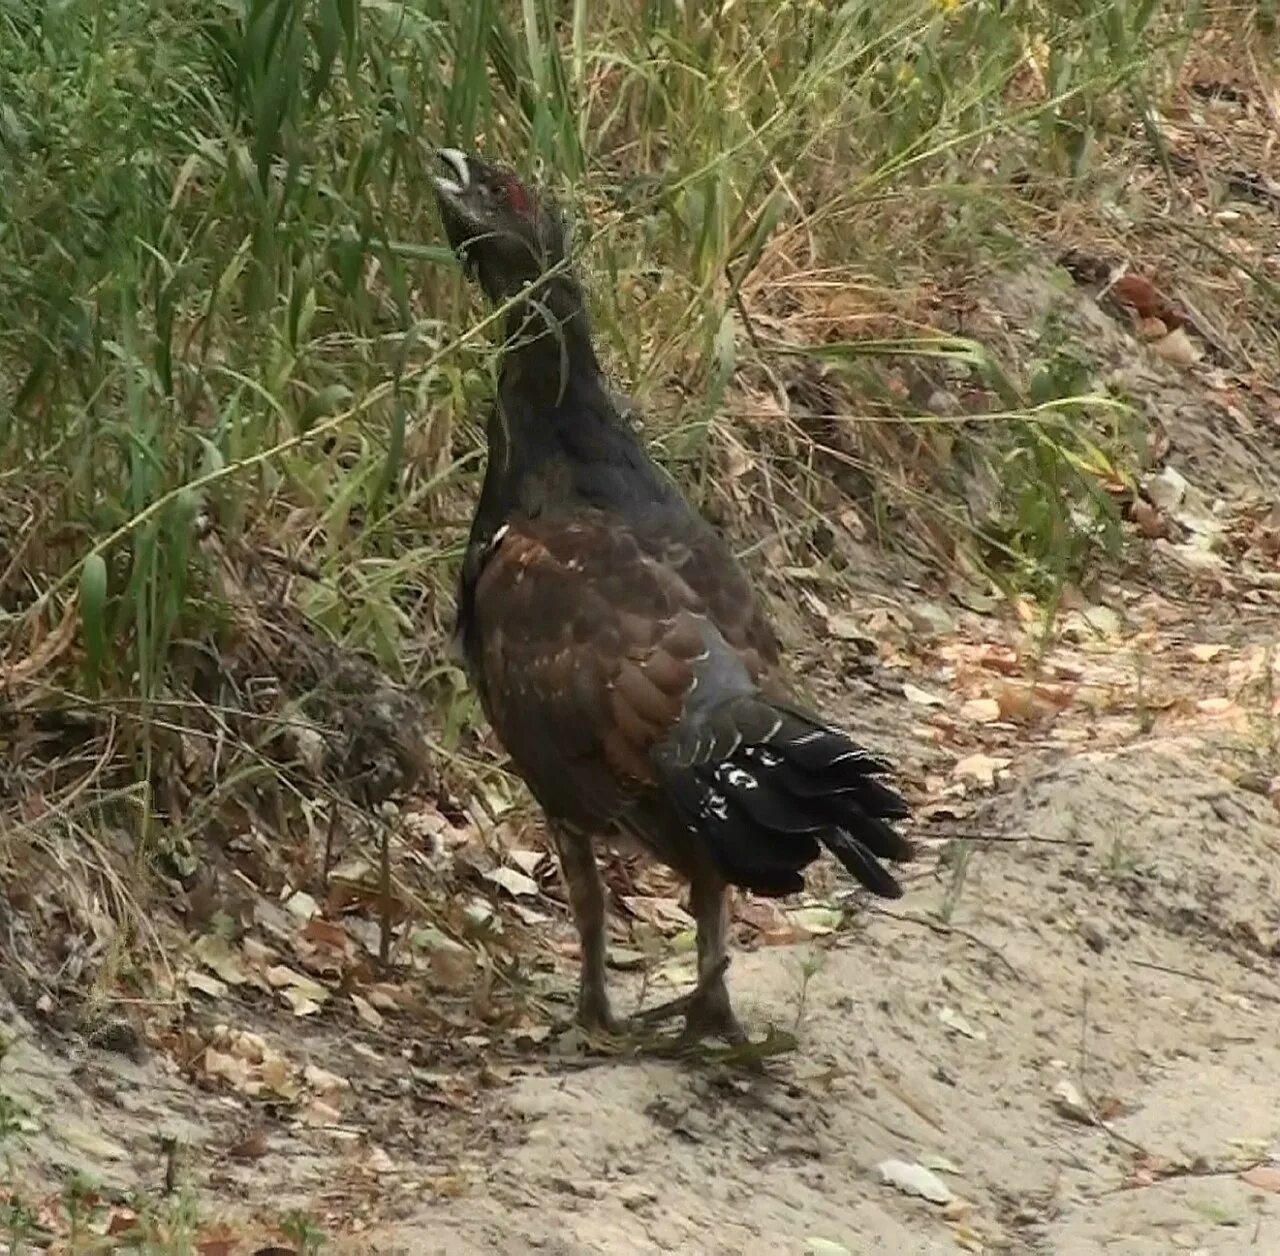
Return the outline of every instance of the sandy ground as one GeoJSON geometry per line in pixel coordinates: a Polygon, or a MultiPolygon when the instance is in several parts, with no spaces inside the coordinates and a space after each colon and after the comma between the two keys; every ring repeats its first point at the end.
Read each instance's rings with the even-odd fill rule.
{"type": "Polygon", "coordinates": [[[159,1135],[176,1134],[191,1150],[182,1172],[215,1196],[244,1191],[261,1206],[295,1200],[341,1212],[344,1197],[393,1222],[350,1238],[350,1250],[415,1253],[799,1253],[815,1238],[856,1252],[990,1250],[1063,1254],[1280,1251],[1280,1197],[1242,1181],[1237,1170],[1280,1153],[1280,999],[1274,951],[1280,936],[1280,832],[1272,803],[1231,783],[1231,759],[1202,738],[1146,739],[1121,751],[1063,755],[1028,764],[1017,786],[991,805],[984,824],[1080,844],[1017,843],[973,852],[949,926],[934,917],[953,887],[954,868],[918,885],[903,912],[934,927],[874,914],[820,949],[774,946],[736,957],[731,980],[752,1027],[797,1027],[798,1051],[770,1064],[767,1077],[659,1061],[536,1060],[505,1070],[491,1093],[455,1112],[408,1063],[366,1090],[347,1061],[360,1101],[349,1131],[292,1129],[282,1122],[263,1157],[244,1165],[225,1152],[238,1103],[189,1087],[156,1061],[140,1065],[99,1050],[53,1057],[28,1038],[4,1062],[4,1087],[47,1118],[30,1152],[50,1164],[91,1164],[110,1181],[159,1180],[159,1135]],[[907,1197],[882,1182],[876,1165],[890,1158],[930,1165],[960,1201],[946,1207],[907,1197]]]}

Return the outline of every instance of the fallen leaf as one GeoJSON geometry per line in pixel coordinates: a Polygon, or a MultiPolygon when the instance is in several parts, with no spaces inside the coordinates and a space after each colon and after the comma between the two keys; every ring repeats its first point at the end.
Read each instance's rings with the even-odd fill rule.
{"type": "Polygon", "coordinates": [[[620,971],[631,971],[643,968],[645,963],[645,955],[641,952],[629,948],[617,946],[608,947],[607,962],[610,968],[620,971]]]}
{"type": "Polygon", "coordinates": [[[1109,637],[1119,636],[1122,626],[1120,617],[1116,611],[1110,607],[1101,605],[1091,605],[1083,608],[1080,614],[1084,621],[1099,634],[1109,637]]]}
{"type": "Polygon", "coordinates": [[[807,1236],[805,1240],[805,1256],[853,1256],[851,1250],[839,1243],[815,1236],[807,1236]]]}
{"type": "Polygon", "coordinates": [[[231,985],[240,985],[247,981],[247,976],[244,971],[239,957],[232,952],[226,939],[216,934],[206,934],[198,938],[193,946],[193,952],[202,963],[224,981],[231,985]]]}
{"type": "Polygon", "coordinates": [[[234,1159],[243,1160],[250,1160],[259,1159],[268,1153],[268,1143],[265,1131],[260,1128],[229,1148],[227,1154],[234,1159]]]}
{"type": "Polygon", "coordinates": [[[189,988],[213,998],[222,998],[228,993],[229,987],[219,979],[208,974],[192,969],[183,974],[182,981],[189,988]]]}
{"type": "Polygon", "coordinates": [[[546,913],[529,907],[519,902],[513,902],[510,906],[513,913],[524,925],[533,927],[545,924],[551,921],[552,917],[546,913]]]}
{"type": "Polygon", "coordinates": [[[110,1236],[118,1236],[130,1232],[137,1226],[138,1214],[132,1209],[121,1207],[113,1211],[105,1233],[110,1236]]]}
{"type": "Polygon", "coordinates": [[[319,906],[312,896],[300,890],[292,894],[285,903],[286,909],[297,918],[306,922],[319,913],[319,906]]]}
{"type": "Polygon", "coordinates": [[[938,1012],[938,1019],[943,1025],[967,1038],[977,1041],[986,1041],[986,1032],[972,1026],[961,1013],[950,1007],[945,1006],[938,1012]]]}
{"type": "Polygon", "coordinates": [[[1168,520],[1157,508],[1144,500],[1139,499],[1133,502],[1130,513],[1133,521],[1141,534],[1149,539],[1154,539],[1168,536],[1169,532],[1168,520]]]}
{"type": "Polygon", "coordinates": [[[923,1198],[930,1202],[942,1205],[950,1203],[955,1197],[949,1187],[930,1170],[919,1164],[889,1158],[877,1166],[882,1182],[892,1186],[904,1193],[923,1198]]]}
{"type": "Polygon", "coordinates": [[[953,1235],[958,1246],[967,1251],[981,1253],[986,1251],[986,1245],[979,1234],[969,1226],[961,1225],[956,1225],[953,1230],[953,1235]]]}
{"type": "Polygon", "coordinates": [[[320,1094],[348,1090],[352,1087],[349,1080],[310,1063],[305,1066],[303,1075],[307,1085],[320,1094]]]}
{"type": "Polygon", "coordinates": [[[843,919],[843,912],[835,908],[820,906],[810,906],[787,912],[787,918],[794,925],[808,934],[819,936],[834,933],[843,919]]]}
{"type": "Polygon", "coordinates": [[[851,615],[841,612],[833,612],[825,617],[827,631],[834,638],[859,645],[865,645],[874,650],[875,642],[862,622],[851,615]]]}
{"type": "Polygon", "coordinates": [[[627,896],[622,899],[625,906],[638,918],[655,927],[666,929],[683,929],[693,927],[695,922],[675,899],[650,896],[627,896]]]}
{"type": "Polygon", "coordinates": [[[971,778],[989,789],[994,786],[996,773],[1011,765],[1012,760],[1005,757],[990,756],[980,752],[961,759],[954,765],[953,772],[955,776],[971,778]]]}
{"type": "Polygon", "coordinates": [[[527,875],[532,877],[537,869],[547,858],[546,852],[539,850],[513,849],[506,852],[506,857],[518,868],[527,875]]]}
{"type": "Polygon", "coordinates": [[[1061,1115],[1079,1123],[1089,1125],[1095,1124],[1094,1116],[1077,1087],[1067,1079],[1062,1079],[1053,1087],[1052,1094],[1055,1108],[1061,1115]]]}
{"type": "Polygon", "coordinates": [[[248,1083],[251,1068],[247,1061],[229,1052],[223,1052],[208,1046],[203,1055],[203,1068],[210,1077],[219,1078],[227,1082],[238,1091],[244,1091],[248,1083]]]}
{"type": "Polygon", "coordinates": [[[350,997],[360,1019],[373,1028],[378,1029],[383,1027],[385,1020],[381,1013],[367,1000],[358,994],[351,993],[350,997]]]}
{"type": "Polygon", "coordinates": [[[1219,717],[1230,714],[1236,710],[1236,704],[1226,697],[1214,697],[1199,700],[1196,705],[1198,711],[1202,714],[1219,717]]]}
{"type": "Polygon", "coordinates": [[[1158,356],[1176,366],[1189,367],[1200,361],[1204,355],[1202,350],[1192,342],[1184,329],[1177,328],[1164,337],[1153,342],[1150,347],[1158,356]]]}
{"type": "Polygon", "coordinates": [[[909,702],[919,705],[932,706],[942,706],[946,704],[946,698],[920,688],[908,682],[903,684],[903,694],[909,702]]]}
{"type": "Polygon", "coordinates": [[[996,701],[1003,719],[1030,723],[1046,720],[1070,705],[1074,694],[1072,686],[1044,684],[1034,685],[1027,682],[1006,681],[1000,684],[996,691],[996,701]]]}
{"type": "Polygon", "coordinates": [[[280,991],[281,995],[289,1005],[295,1017],[301,1017],[311,1016],[320,1011],[320,1003],[295,987],[286,987],[280,991]]]}
{"type": "Polygon", "coordinates": [[[503,889],[514,897],[532,897],[537,895],[539,891],[537,883],[524,873],[514,868],[501,866],[483,873],[485,879],[503,889]]]}
{"type": "Polygon", "coordinates": [[[1241,1173],[1240,1177],[1247,1184],[1257,1189],[1273,1193],[1280,1194],[1280,1166],[1267,1164],[1254,1166],[1241,1173]]]}
{"type": "Polygon", "coordinates": [[[341,952],[346,952],[350,944],[350,938],[341,924],[326,920],[318,915],[310,917],[299,935],[313,944],[341,952]]]}
{"type": "Polygon", "coordinates": [[[1001,704],[997,699],[987,697],[971,699],[965,702],[960,709],[960,716],[965,719],[980,723],[991,723],[999,720],[1002,715],[1001,704]]]}
{"type": "Polygon", "coordinates": [[[262,1083],[273,1092],[283,1098],[290,1101],[296,1100],[301,1092],[301,1085],[283,1056],[273,1053],[263,1060],[261,1071],[262,1083]]]}

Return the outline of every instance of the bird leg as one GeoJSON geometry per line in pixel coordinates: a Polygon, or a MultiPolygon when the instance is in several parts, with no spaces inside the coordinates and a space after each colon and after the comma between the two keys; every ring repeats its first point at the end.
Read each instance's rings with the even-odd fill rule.
{"type": "Polygon", "coordinates": [[[552,831],[580,939],[581,964],[577,1011],[577,1020],[584,1028],[617,1033],[619,1028],[612,1013],[606,987],[606,949],[604,892],[590,837],[555,825],[552,831]]]}
{"type": "Polygon", "coordinates": [[[731,1007],[724,974],[728,964],[726,942],[728,919],[727,886],[717,873],[701,869],[693,876],[691,884],[691,904],[696,923],[699,984],[688,1007],[683,1037],[686,1041],[697,1041],[708,1036],[719,1037],[731,1045],[746,1043],[747,1037],[731,1007]]]}

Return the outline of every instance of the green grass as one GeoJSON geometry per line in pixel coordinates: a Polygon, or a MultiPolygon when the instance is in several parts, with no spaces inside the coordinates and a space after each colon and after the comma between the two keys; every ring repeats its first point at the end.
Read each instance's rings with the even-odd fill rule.
{"type": "Polygon", "coordinates": [[[274,772],[271,739],[247,737],[223,713],[246,704],[225,663],[246,645],[234,585],[264,613],[281,598],[318,639],[366,656],[436,709],[440,751],[465,753],[477,708],[442,650],[454,571],[475,487],[494,349],[491,328],[440,240],[425,170],[432,142],[477,145],[545,175],[575,210],[596,323],[617,378],[650,414],[649,436],[699,498],[723,513],[714,466],[726,438],[744,441],[769,465],[769,494],[741,519],[745,540],[769,526],[796,562],[828,564],[831,469],[845,466],[866,490],[857,503],[886,542],[908,544],[917,517],[958,536],[975,530],[949,489],[957,467],[989,464],[1003,485],[995,525],[983,521],[971,549],[1002,583],[1052,595],[1115,531],[1100,481],[1127,447],[1111,411],[1087,397],[1048,328],[1040,367],[1025,376],[978,345],[925,327],[911,296],[922,275],[965,258],[976,269],[1019,256],[1018,213],[1072,189],[1087,196],[1100,146],[1148,116],[1198,19],[1196,7],[1099,0],[706,3],[521,0],[0,1],[0,666],[25,703],[91,712],[95,755],[71,751],[54,783],[91,779],[54,819],[88,830],[123,822],[144,857],[196,838],[211,809],[197,798],[180,822],[162,787],[191,756],[187,707],[213,713],[201,736],[228,738],[193,789],[256,787],[274,772]],[[839,442],[784,424],[737,423],[741,381],[817,372],[873,422],[838,424],[839,442]],[[799,275],[824,277],[880,313],[892,334],[840,342],[788,331],[799,275]],[[885,390],[886,366],[914,361],[993,399],[987,422],[944,424],[885,390]]]}

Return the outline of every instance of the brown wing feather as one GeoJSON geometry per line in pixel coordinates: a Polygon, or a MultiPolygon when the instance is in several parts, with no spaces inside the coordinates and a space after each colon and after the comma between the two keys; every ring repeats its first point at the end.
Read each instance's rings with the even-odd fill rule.
{"type": "Polygon", "coordinates": [[[481,654],[477,660],[493,726],[518,771],[550,815],[584,826],[605,827],[630,801],[654,787],[649,751],[677,723],[693,679],[693,662],[705,648],[697,617],[707,610],[702,600],[681,578],[643,551],[630,530],[594,512],[569,519],[513,520],[489,557],[477,583],[474,607],[481,654]]]}
{"type": "Polygon", "coordinates": [[[708,617],[739,656],[754,680],[768,688],[780,669],[780,643],[746,574],[720,536],[701,519],[691,519],[688,534],[676,539],[659,531],[651,536],[642,531],[637,536],[644,550],[681,579],[701,599],[708,617]]]}

